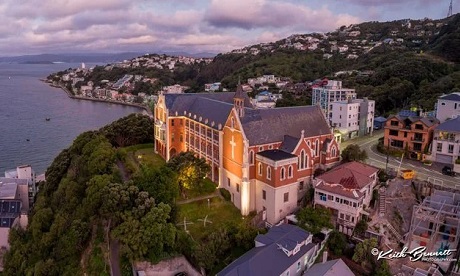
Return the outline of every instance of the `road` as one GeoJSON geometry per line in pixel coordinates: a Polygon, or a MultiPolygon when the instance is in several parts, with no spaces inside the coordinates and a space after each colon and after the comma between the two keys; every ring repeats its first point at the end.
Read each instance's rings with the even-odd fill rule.
{"type": "MultiPolygon", "coordinates": [[[[420,180],[430,180],[430,182],[451,187],[457,187],[460,191],[460,178],[443,175],[441,172],[442,165],[434,163],[432,166],[427,166],[418,161],[413,160],[403,159],[401,166],[400,165],[400,158],[389,156],[388,168],[392,168],[396,170],[410,169],[416,171],[416,178],[420,180]]],[[[378,139],[383,137],[383,130],[374,132],[374,136],[367,136],[343,142],[340,148],[344,149],[348,144],[358,144],[361,148],[366,150],[368,157],[366,163],[379,168],[385,169],[387,164],[387,156],[380,153],[376,150],[376,144],[378,143],[378,139]]]]}

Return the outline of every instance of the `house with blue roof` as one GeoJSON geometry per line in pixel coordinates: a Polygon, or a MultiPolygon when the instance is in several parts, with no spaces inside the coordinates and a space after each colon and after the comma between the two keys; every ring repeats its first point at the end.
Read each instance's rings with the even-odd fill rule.
{"type": "Polygon", "coordinates": [[[280,224],[282,225],[271,227],[267,234],[259,234],[255,239],[255,247],[233,262],[217,274],[219,276],[243,276],[266,275],[273,275],[292,276],[301,275],[312,266],[325,241],[318,243],[314,243],[312,235],[308,232],[297,226],[289,224],[280,224]]]}

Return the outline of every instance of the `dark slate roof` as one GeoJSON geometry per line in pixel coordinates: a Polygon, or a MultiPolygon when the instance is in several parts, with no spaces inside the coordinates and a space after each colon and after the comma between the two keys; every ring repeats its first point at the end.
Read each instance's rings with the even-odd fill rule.
{"type": "Polygon", "coordinates": [[[414,123],[419,121],[422,122],[429,127],[430,127],[435,124],[439,124],[439,120],[437,118],[433,117],[429,117],[413,116],[406,116],[396,115],[392,115],[388,117],[388,121],[389,120],[393,118],[396,118],[401,121],[405,121],[406,120],[410,121],[410,123],[414,123]]]}
{"type": "Polygon", "coordinates": [[[311,243],[302,246],[299,252],[289,257],[278,247],[282,243],[291,246],[291,244],[299,242],[308,238],[309,233],[296,226],[287,224],[282,224],[284,225],[272,227],[266,235],[258,235],[255,240],[265,244],[265,246],[257,247],[252,249],[242,256],[233,262],[223,270],[216,275],[221,276],[242,276],[265,275],[279,275],[299,260],[299,258],[315,247],[315,244],[311,243]]]}
{"type": "Polygon", "coordinates": [[[448,120],[445,122],[436,127],[436,130],[444,131],[459,132],[460,132],[460,117],[456,117],[458,118],[448,120]]]}
{"type": "Polygon", "coordinates": [[[333,276],[337,275],[344,276],[354,276],[354,274],[346,264],[340,259],[338,259],[334,260],[328,261],[324,263],[320,263],[313,265],[310,269],[306,271],[305,276],[333,276]]]}
{"type": "Polygon", "coordinates": [[[447,94],[449,95],[440,96],[440,99],[447,100],[456,101],[460,101],[460,93],[458,92],[454,92],[456,93],[447,94]]]}
{"type": "Polygon", "coordinates": [[[284,138],[282,144],[280,145],[280,149],[287,152],[292,153],[295,149],[299,142],[300,138],[289,136],[291,135],[284,135],[284,138]]]}
{"type": "Polygon", "coordinates": [[[322,113],[320,106],[305,106],[265,109],[245,109],[245,115],[241,119],[244,131],[249,141],[250,145],[257,145],[284,141],[284,135],[289,135],[293,137],[300,137],[302,130],[305,130],[305,137],[324,135],[332,133],[329,126],[322,113]]]}
{"type": "MultiPolygon", "coordinates": [[[[178,116],[186,116],[190,113],[197,116],[197,120],[201,116],[203,120],[208,119],[208,125],[211,126],[211,122],[215,123],[213,127],[217,129],[219,124],[224,124],[233,106],[233,98],[236,92],[219,92],[217,93],[196,93],[174,94],[165,94],[165,102],[166,106],[170,112],[170,115],[175,116],[176,111],[178,116]],[[183,114],[185,110],[186,114],[183,114]]],[[[249,98],[245,94],[245,107],[252,107],[249,98]]]]}
{"type": "Polygon", "coordinates": [[[260,152],[259,152],[256,154],[272,160],[274,161],[278,161],[292,158],[296,158],[297,156],[288,152],[282,150],[274,149],[272,150],[267,150],[260,152]]]}

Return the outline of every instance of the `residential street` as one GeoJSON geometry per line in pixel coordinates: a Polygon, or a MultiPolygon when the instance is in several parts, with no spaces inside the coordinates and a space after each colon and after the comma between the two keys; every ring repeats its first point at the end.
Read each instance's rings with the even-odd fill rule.
{"type": "MultiPolygon", "coordinates": [[[[404,158],[401,165],[400,170],[409,169],[416,171],[416,178],[419,180],[429,180],[434,183],[453,187],[457,186],[460,190],[460,177],[454,177],[443,175],[441,172],[443,165],[434,163],[430,166],[423,165],[421,162],[404,158]]],[[[346,141],[341,144],[342,151],[348,144],[358,144],[363,149],[365,149],[368,155],[367,163],[373,166],[385,169],[386,165],[387,156],[380,153],[375,149],[379,138],[383,137],[383,130],[379,130],[374,132],[373,136],[368,136],[346,141]]],[[[398,159],[391,156],[389,158],[388,167],[398,170],[400,158],[398,159]]]]}

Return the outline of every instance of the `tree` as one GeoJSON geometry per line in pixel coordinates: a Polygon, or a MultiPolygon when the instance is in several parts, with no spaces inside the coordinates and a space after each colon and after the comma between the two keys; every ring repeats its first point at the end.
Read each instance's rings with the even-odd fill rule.
{"type": "Polygon", "coordinates": [[[374,258],[371,252],[373,248],[377,248],[378,243],[376,238],[370,238],[372,239],[367,239],[360,243],[356,245],[354,254],[352,258],[354,261],[364,266],[372,265],[374,258]]]}
{"type": "Polygon", "coordinates": [[[358,144],[352,144],[350,145],[349,145],[342,151],[341,155],[344,162],[358,161],[364,161],[366,158],[367,160],[367,154],[365,150],[361,150],[358,144]]]}
{"type": "Polygon", "coordinates": [[[327,242],[329,250],[330,250],[337,256],[341,256],[347,245],[347,241],[345,235],[342,233],[338,231],[334,230],[330,234],[327,242]]]}
{"type": "Polygon", "coordinates": [[[375,271],[374,275],[377,276],[389,276],[393,275],[390,270],[390,268],[387,261],[384,259],[382,259],[379,263],[379,264],[376,270],[375,271]]]}
{"type": "Polygon", "coordinates": [[[310,207],[305,207],[299,211],[296,217],[299,223],[299,226],[303,228],[313,234],[320,233],[323,228],[332,228],[333,226],[331,222],[331,214],[329,210],[325,208],[319,207],[314,208],[310,207]]]}
{"type": "Polygon", "coordinates": [[[177,173],[178,177],[178,183],[181,194],[185,197],[185,190],[200,190],[203,184],[203,180],[210,171],[210,166],[207,164],[205,159],[196,157],[193,152],[183,152],[170,159],[167,166],[177,173]]]}
{"type": "Polygon", "coordinates": [[[133,176],[132,180],[134,184],[142,190],[147,191],[150,195],[154,197],[156,202],[158,203],[162,202],[167,204],[172,205],[179,192],[177,176],[169,167],[165,166],[158,169],[145,166],[141,166],[141,169],[133,176]]]}
{"type": "Polygon", "coordinates": [[[366,231],[368,227],[368,224],[366,219],[361,219],[356,225],[354,229],[353,234],[355,236],[359,236],[363,235],[366,231]]]}

